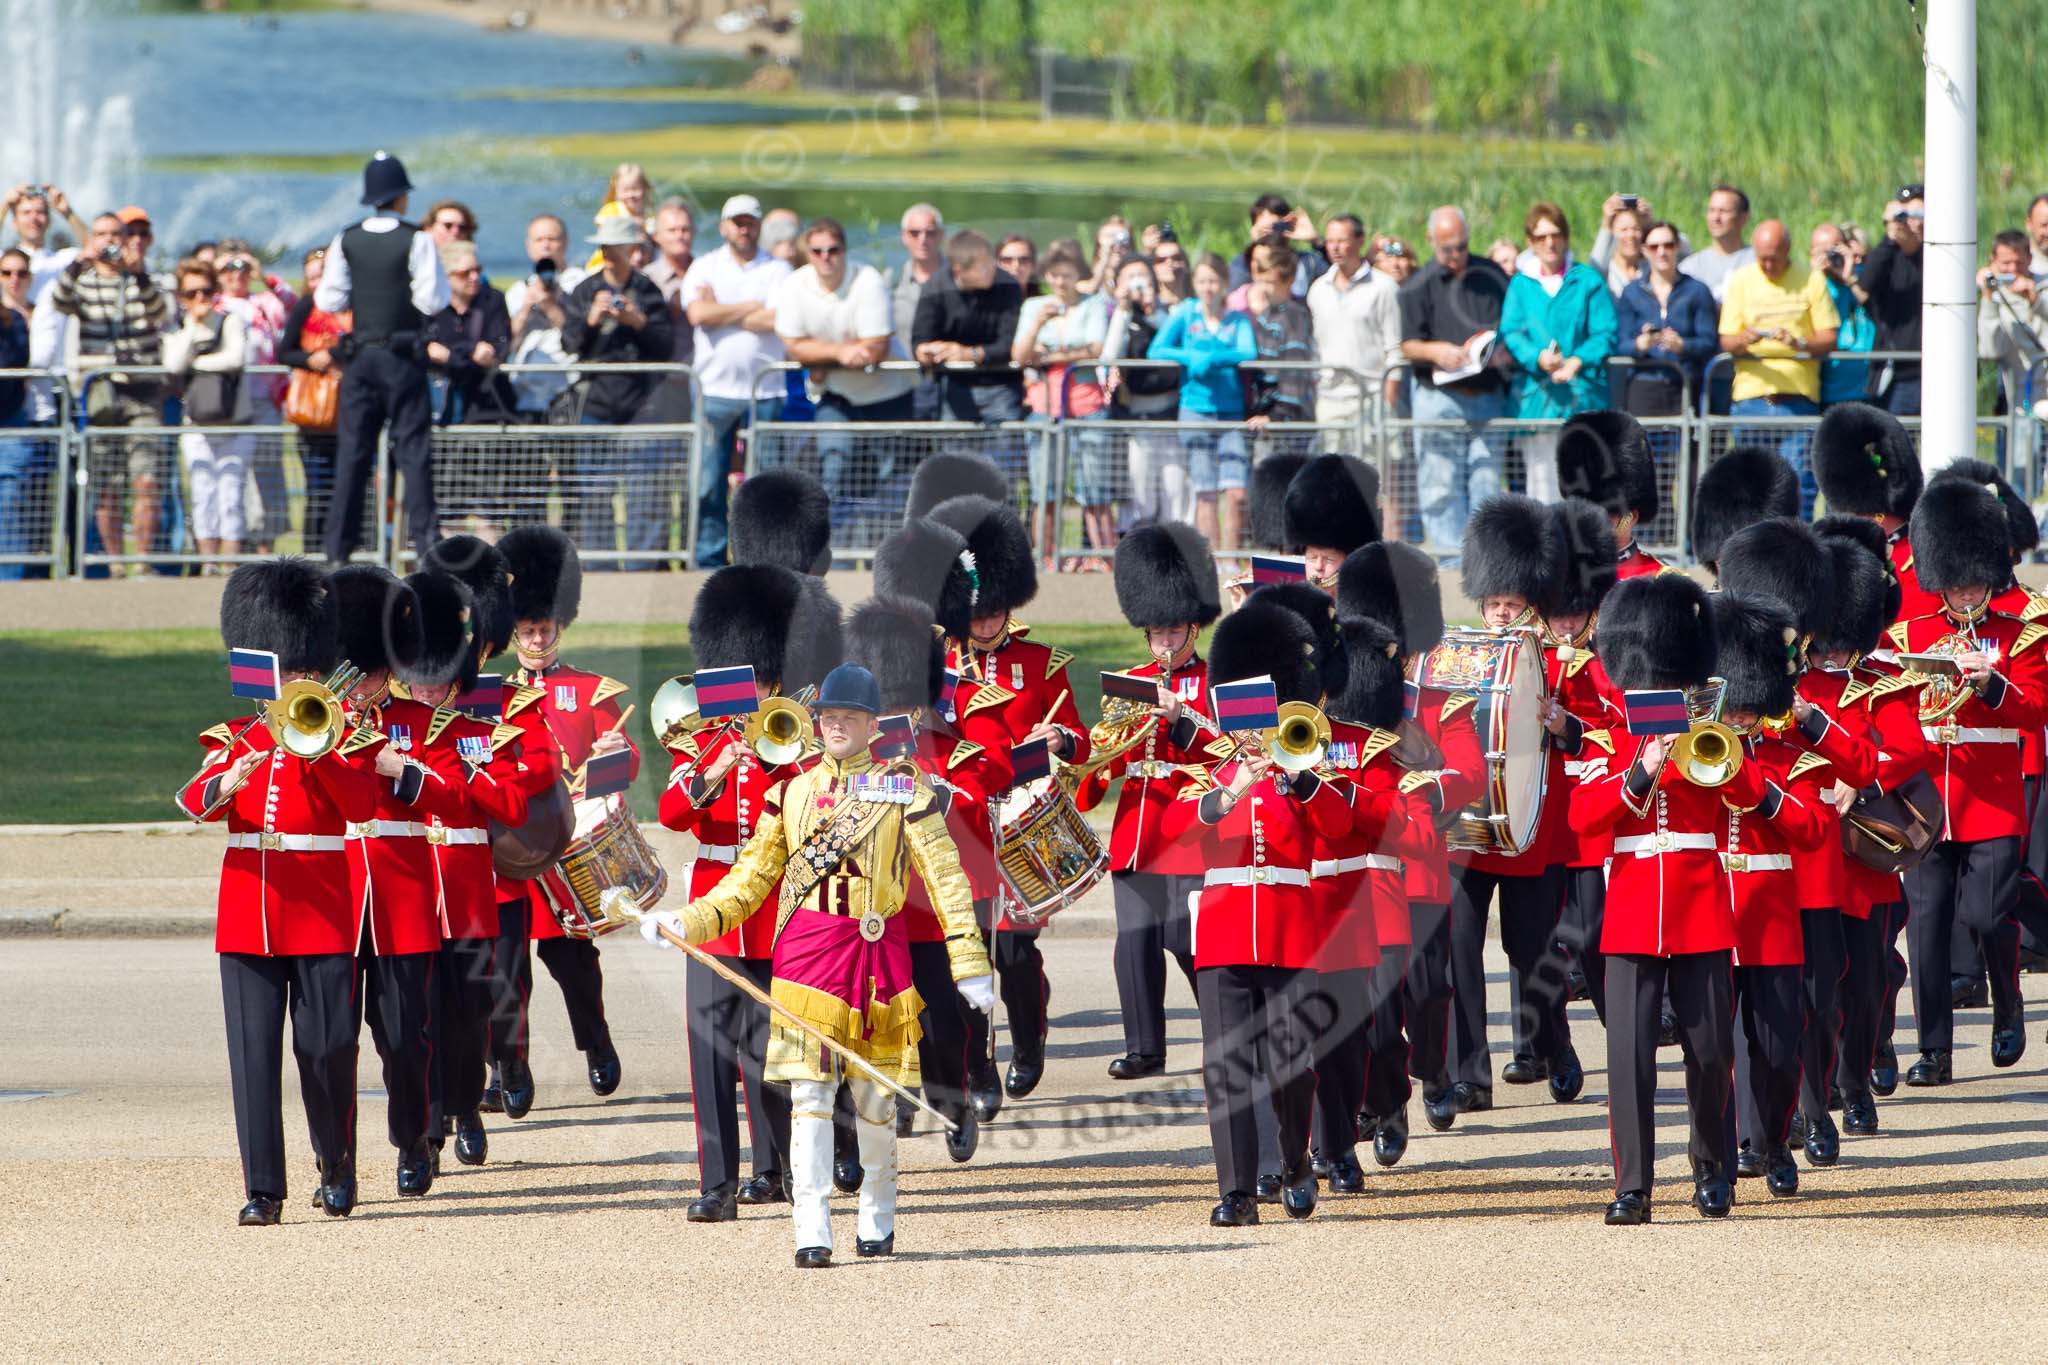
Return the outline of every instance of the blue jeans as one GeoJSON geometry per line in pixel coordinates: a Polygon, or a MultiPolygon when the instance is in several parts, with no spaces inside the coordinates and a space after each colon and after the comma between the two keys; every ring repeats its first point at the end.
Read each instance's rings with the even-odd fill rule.
{"type": "Polygon", "coordinates": [[[1182,443],[1186,455],[1189,489],[1196,496],[1214,496],[1224,490],[1243,490],[1247,487],[1250,456],[1241,417],[1223,418],[1181,406],[1175,418],[1183,426],[1182,443]],[[1218,428],[1214,434],[1195,424],[1209,424],[1218,428]]]}
{"type": "Polygon", "coordinates": [[[1439,552],[1458,550],[1472,508],[1502,490],[1502,450],[1506,439],[1488,432],[1486,425],[1506,415],[1505,393],[1460,394],[1427,382],[1414,385],[1413,410],[1417,422],[1463,423],[1465,430],[1442,427],[1416,429],[1417,497],[1425,544],[1439,552]]]}
{"type": "MultiPolygon", "coordinates": [[[[47,547],[51,524],[48,498],[62,493],[50,486],[49,476],[54,466],[54,442],[44,437],[0,435],[0,555],[26,555],[47,547]]],[[[21,563],[0,563],[0,581],[19,581],[27,575],[27,566],[21,563]]],[[[0,422],[0,432],[29,428],[26,405],[14,415],[0,422]]]]}
{"type": "MultiPolygon", "coordinates": [[[[899,441],[882,443],[878,452],[874,443],[860,440],[855,434],[820,430],[815,438],[820,462],[820,480],[832,499],[834,525],[842,524],[850,514],[853,499],[872,499],[895,481],[899,441]]],[[[837,393],[825,392],[815,405],[813,423],[822,428],[865,423],[904,423],[913,420],[913,393],[909,392],[871,404],[856,405],[837,393]]]]}
{"type": "MultiPolygon", "coordinates": [[[[1810,521],[1818,490],[1809,455],[1814,429],[1810,424],[1793,429],[1775,428],[1736,428],[1732,436],[1735,443],[1756,445],[1777,451],[1798,475],[1801,492],[1801,518],[1810,521]]],[[[1818,403],[1799,395],[1737,399],[1731,406],[1731,416],[1777,417],[1783,418],[1816,416],[1819,412],[1818,403]]]]}
{"type": "MultiPolygon", "coordinates": [[[[1073,490],[1077,502],[1084,506],[1104,506],[1114,499],[1110,465],[1111,441],[1099,431],[1090,431],[1084,424],[1108,419],[1107,408],[1086,417],[1067,417],[1068,457],[1065,485],[1073,490]]],[[[1052,486],[1056,438],[1050,430],[1031,434],[1029,460],[1030,505],[1040,506],[1061,502],[1067,489],[1052,486]]],[[[1043,414],[1033,413],[1028,420],[1035,425],[1049,425],[1051,419],[1043,414]]]]}
{"type": "Polygon", "coordinates": [[[758,413],[759,421],[778,421],[782,405],[780,398],[763,398],[757,404],[748,400],[707,396],[703,400],[704,431],[697,486],[697,526],[695,563],[698,568],[715,569],[727,563],[728,543],[727,521],[728,473],[738,446],[740,434],[751,412],[758,413]]]}

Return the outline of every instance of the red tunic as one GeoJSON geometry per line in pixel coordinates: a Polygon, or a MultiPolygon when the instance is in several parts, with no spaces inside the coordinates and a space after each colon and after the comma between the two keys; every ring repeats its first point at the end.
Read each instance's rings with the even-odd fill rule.
{"type": "MultiPolygon", "coordinates": [[[[1922,727],[1933,750],[1929,762],[1942,793],[1946,822],[1943,839],[1966,842],[2025,836],[2027,819],[2022,783],[2020,735],[2040,726],[2044,699],[2048,694],[2048,651],[2040,643],[2048,634],[2048,625],[2023,622],[2014,617],[1990,611],[1973,630],[1985,650],[1993,655],[1996,680],[1985,696],[1970,698],[1940,726],[1922,727]]],[[[1896,648],[1920,653],[1945,636],[1962,630],[1944,612],[1894,624],[1889,633],[1896,648]]]]}
{"type": "Polygon", "coordinates": [[[352,822],[348,831],[351,898],[358,920],[358,943],[362,941],[365,921],[371,951],[380,956],[438,951],[443,931],[437,911],[437,873],[421,802],[428,785],[444,780],[423,758],[435,710],[413,700],[393,700],[365,717],[365,723],[385,733],[391,749],[406,761],[408,771],[396,779],[378,779],[376,812],[370,821],[352,822]]]}
{"type": "MultiPolygon", "coordinates": [[[[722,881],[753,833],[767,793],[783,780],[811,766],[815,759],[808,758],[793,764],[766,766],[743,743],[738,726],[726,726],[685,738],[675,756],[670,778],[659,801],[658,816],[663,827],[693,834],[699,843],[687,878],[689,899],[694,900],[722,881]],[[729,748],[739,751],[737,760],[715,787],[707,787],[701,778],[729,748]]],[[[740,925],[703,946],[713,955],[764,960],[772,958],[778,915],[779,892],[773,890],[762,902],[770,911],[749,916],[740,925]]]]}
{"type": "MultiPolygon", "coordinates": [[[[540,703],[543,695],[538,688],[509,688],[503,711],[503,723],[517,726],[521,730],[520,747],[522,766],[517,778],[529,799],[537,797],[565,775],[560,748],[548,726],[540,703]]],[[[540,892],[533,880],[512,878],[494,871],[496,894],[500,902],[528,902],[540,892]]],[[[557,936],[560,931],[543,905],[529,916],[534,936],[557,936]]]]}
{"type": "MultiPolygon", "coordinates": [[[[629,688],[616,680],[557,662],[543,670],[518,669],[511,679],[521,687],[537,689],[541,694],[537,705],[547,727],[560,749],[563,776],[573,776],[589,758],[597,738],[618,726],[622,709],[618,700],[629,688]]],[[[563,933],[538,883],[529,881],[531,939],[563,937],[563,933]]],[[[627,738],[631,777],[638,778],[640,759],[638,748],[627,738]]]]}
{"type": "Polygon", "coordinates": [[[353,953],[357,945],[345,836],[348,823],[374,816],[379,782],[371,763],[381,738],[346,757],[338,751],[309,762],[278,747],[267,726],[256,725],[237,743],[231,743],[249,722],[245,719],[204,731],[205,763],[175,798],[188,817],[227,824],[230,843],[224,854],[217,906],[216,952],[274,956],[353,953]],[[238,755],[249,750],[268,755],[232,795],[221,796],[215,779],[224,778],[238,755]]]}
{"type": "Polygon", "coordinates": [[[1558,752],[1558,765],[1552,773],[1547,801],[1554,798],[1558,806],[1554,861],[1572,869],[1602,866],[1611,851],[1612,831],[1589,836],[1578,834],[1569,821],[1570,792],[1591,762],[1611,757],[1615,748],[1615,733],[1621,729],[1623,718],[1618,695],[1588,644],[1573,646],[1570,661],[1560,661],[1561,645],[1545,644],[1546,674],[1553,693],[1566,711],[1579,720],[1582,730],[1580,752],[1569,757],[1558,752]]]}
{"type": "MultiPolygon", "coordinates": [[[[994,861],[988,862],[988,881],[976,880],[965,851],[972,842],[985,851],[989,845],[990,800],[1008,787],[1011,777],[1007,756],[938,729],[920,728],[916,761],[947,805],[945,819],[956,846],[963,850],[962,863],[976,901],[996,894],[994,861]]],[[[944,942],[946,937],[923,881],[913,870],[908,877],[904,910],[908,939],[912,942],[944,942]]]]}
{"type": "MultiPolygon", "coordinates": [[[[2022,585],[2014,583],[1992,597],[1990,604],[1991,609],[2031,622],[2048,613],[2048,598],[2037,598],[2022,585]]],[[[2044,738],[2041,726],[2037,725],[2022,732],[2022,776],[2032,778],[2042,777],[2044,770],[2044,738]]]]}
{"type": "MultiPolygon", "coordinates": [[[[1077,809],[1093,810],[1105,796],[1112,781],[1122,777],[1109,844],[1109,866],[1112,871],[1191,875],[1203,871],[1198,844],[1190,839],[1172,840],[1165,837],[1166,814],[1189,780],[1181,766],[1214,762],[1206,747],[1218,737],[1215,730],[1198,725],[1192,746],[1182,748],[1162,726],[1154,726],[1144,742],[1091,774],[1075,793],[1077,809]]],[[[1207,663],[1195,656],[1168,676],[1167,683],[1189,710],[1207,715],[1207,663]]],[[[1163,672],[1156,660],[1126,671],[1135,676],[1160,678],[1163,672]]]]}
{"type": "Polygon", "coordinates": [[[1329,770],[1342,778],[1353,816],[1349,832],[1320,841],[1314,873],[1338,921],[1315,965],[1320,971],[1369,967],[1379,962],[1382,945],[1409,944],[1412,939],[1405,885],[1406,860],[1439,852],[1442,844],[1426,800],[1400,791],[1402,771],[1390,756],[1398,735],[1333,719],[1329,770]]]}
{"type": "Polygon", "coordinates": [[[1909,537],[1909,525],[1903,525],[1889,534],[1891,561],[1901,589],[1901,602],[1898,621],[1908,621],[1943,611],[1943,602],[1940,595],[1921,588],[1914,566],[1914,557],[1909,537]]]}
{"type": "Polygon", "coordinates": [[[1800,856],[1828,846],[1832,831],[1819,814],[1828,765],[1785,738],[1752,736],[1744,741],[1744,763],[1784,793],[1774,812],[1727,810],[1723,865],[1736,925],[1735,965],[1745,967],[1794,966],[1804,962],[1800,856]]]}
{"type": "Polygon", "coordinates": [[[497,875],[490,847],[490,822],[513,827],[525,821],[529,797],[523,755],[526,732],[515,726],[493,725],[444,709],[432,713],[439,732],[430,727],[423,758],[443,780],[424,788],[420,804],[428,813],[429,839],[436,870],[436,910],[444,939],[495,939],[499,929],[497,875]]]}
{"type": "Polygon", "coordinates": [[[1667,566],[1632,541],[1627,548],[1620,552],[1617,563],[1619,580],[1663,572],[1667,566]]]}
{"type": "MultiPolygon", "coordinates": [[[[1842,698],[1846,717],[1862,722],[1865,736],[1878,752],[1876,786],[1890,792],[1928,766],[1929,748],[1917,716],[1919,691],[1900,679],[1896,671],[1865,661],[1857,665],[1842,698]]],[[[1881,872],[1845,854],[1846,914],[1866,919],[1874,906],[1896,904],[1904,898],[1900,874],[1881,872]]]]}
{"type": "Polygon", "coordinates": [[[1828,765],[1818,778],[1817,814],[1827,829],[1827,837],[1813,849],[1797,849],[1799,907],[1803,909],[1843,909],[1850,897],[1840,834],[1840,815],[1824,795],[1837,782],[1858,791],[1877,778],[1877,750],[1854,719],[1845,719],[1841,696],[1849,680],[1847,674],[1812,669],[1800,678],[1797,692],[1828,718],[1828,724],[1820,739],[1807,744],[1795,731],[1788,731],[1788,740],[1812,753],[1828,765]]]}
{"type": "MultiPolygon", "coordinates": [[[[1431,802],[1436,812],[1454,812],[1474,800],[1485,790],[1485,760],[1472,718],[1473,699],[1469,693],[1450,694],[1435,688],[1420,688],[1415,722],[1443,753],[1443,768],[1427,775],[1411,773],[1411,789],[1431,802]]],[[[1437,851],[1407,860],[1405,877],[1408,901],[1439,906],[1450,902],[1448,859],[1440,844],[1437,851]]]]}

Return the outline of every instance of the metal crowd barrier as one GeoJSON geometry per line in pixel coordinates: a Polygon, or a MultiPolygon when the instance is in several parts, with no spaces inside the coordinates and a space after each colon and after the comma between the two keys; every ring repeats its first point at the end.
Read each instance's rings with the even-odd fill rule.
{"type": "Polygon", "coordinates": [[[16,424],[0,426],[0,581],[29,576],[56,576],[62,573],[67,551],[66,489],[70,487],[72,450],[67,437],[72,415],[72,387],[64,374],[30,369],[0,369],[0,383],[23,383],[23,402],[16,424]]]}

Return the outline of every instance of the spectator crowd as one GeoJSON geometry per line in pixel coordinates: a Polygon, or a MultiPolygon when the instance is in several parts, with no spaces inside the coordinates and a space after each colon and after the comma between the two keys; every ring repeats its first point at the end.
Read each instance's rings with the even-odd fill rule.
{"type": "MultiPolygon", "coordinates": [[[[722,203],[708,250],[690,202],[660,197],[639,166],[619,166],[586,228],[546,214],[524,225],[525,273],[502,284],[485,277],[472,210],[444,199],[418,218],[448,278],[448,301],[413,342],[429,375],[436,428],[590,427],[575,439],[498,443],[487,458],[435,459],[439,524],[557,519],[589,553],[621,552],[637,567],[724,562],[726,500],[748,459],[801,462],[822,478],[842,516],[892,515],[922,454],[970,438],[1014,472],[1047,567],[1101,570],[1121,533],[1150,519],[1190,519],[1224,549],[1242,545],[1251,467],[1278,452],[1348,450],[1387,468],[1386,532],[1449,553],[1474,505],[1502,489],[1559,495],[1550,421],[1609,406],[1652,418],[1723,413],[1743,440],[1776,448],[1800,474],[1811,509],[1807,418],[1850,398],[1916,416],[1925,201],[1917,184],[1885,202],[1875,239],[1852,223],[1756,220],[1742,190],[1719,184],[1706,195],[1697,242],[1636,195],[1610,196],[1588,244],[1555,202],[1530,204],[1518,234],[1475,250],[1471,222],[1454,204],[1429,213],[1416,249],[1345,211],[1318,220],[1274,193],[1250,204],[1242,246],[1227,256],[1188,248],[1171,224],[1108,219],[1087,242],[952,228],[929,202],[904,209],[892,269],[852,259],[846,228],[737,194],[722,203]],[[683,487],[681,423],[700,434],[697,486],[683,487]],[[1077,511],[1083,555],[1058,560],[1062,518],[1077,511]],[[1380,415],[1411,420],[1377,449],[1380,415]]],[[[306,253],[294,287],[243,240],[192,243],[161,279],[147,267],[156,244],[149,213],[133,205],[83,221],[57,186],[19,185],[6,194],[0,238],[0,577],[21,577],[49,548],[53,505],[71,495],[88,553],[115,556],[264,554],[290,531],[317,547],[334,469],[334,388],[351,355],[350,316],[314,306],[325,251],[306,253]],[[64,374],[77,421],[94,430],[83,493],[54,486],[57,386],[16,370],[64,374]]],[[[1979,356],[1997,367],[1999,411],[2034,409],[2048,318],[2048,194],[1997,237],[1980,276],[1979,356]]],[[[1678,423],[1655,428],[1659,460],[1675,471],[1686,457],[1678,423]]]]}

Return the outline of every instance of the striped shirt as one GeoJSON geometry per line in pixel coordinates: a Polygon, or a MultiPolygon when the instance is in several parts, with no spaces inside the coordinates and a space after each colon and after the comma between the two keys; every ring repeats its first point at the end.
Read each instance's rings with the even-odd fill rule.
{"type": "Polygon", "coordinates": [[[107,275],[89,266],[80,273],[65,272],[51,289],[50,299],[56,309],[78,320],[77,352],[82,361],[149,366],[160,363],[162,332],[169,313],[169,300],[151,276],[120,272],[107,275]]]}

